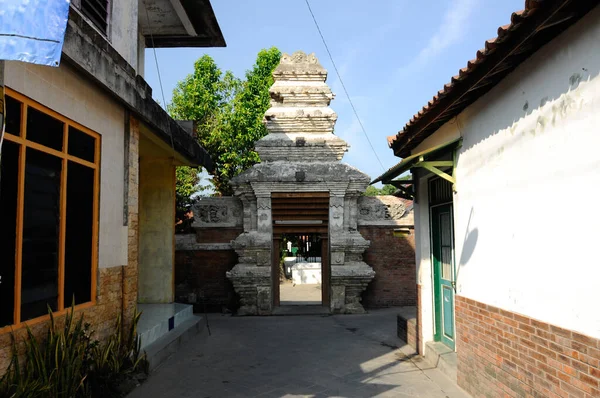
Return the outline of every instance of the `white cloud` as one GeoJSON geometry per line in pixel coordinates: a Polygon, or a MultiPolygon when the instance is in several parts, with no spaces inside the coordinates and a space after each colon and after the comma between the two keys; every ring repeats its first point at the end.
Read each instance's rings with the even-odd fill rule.
{"type": "Polygon", "coordinates": [[[362,133],[362,129],[358,120],[353,114],[351,123],[345,125],[340,128],[335,130],[335,134],[346,141],[351,147],[350,151],[352,151],[352,148],[356,148],[356,146],[361,138],[363,137],[362,133]]]}
{"type": "Polygon", "coordinates": [[[402,74],[411,71],[436,57],[445,50],[450,47],[461,41],[465,34],[465,26],[470,18],[475,6],[479,0],[452,0],[442,19],[442,22],[435,33],[429,40],[427,44],[410,63],[400,68],[399,72],[402,74]]]}

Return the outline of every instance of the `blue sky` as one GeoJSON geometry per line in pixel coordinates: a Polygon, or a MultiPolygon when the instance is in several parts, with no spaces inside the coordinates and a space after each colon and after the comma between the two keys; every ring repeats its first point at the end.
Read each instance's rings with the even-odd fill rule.
{"type": "MultiPolygon", "coordinates": [[[[211,55],[222,70],[231,70],[236,76],[243,77],[244,72],[252,66],[260,49],[276,46],[283,52],[291,53],[298,50],[315,53],[324,67],[328,69],[328,83],[337,96],[330,106],[339,114],[335,133],[351,145],[343,160],[374,178],[399,161],[387,146],[386,136],[396,134],[412,116],[466,64],[484,44],[485,40],[496,36],[497,28],[510,22],[510,13],[524,8],[524,0],[434,0],[424,1],[402,0],[309,0],[310,4],[349,94],[383,167],[379,164],[355,117],[312,19],[304,0],[212,0],[211,2],[227,44],[226,48],[170,49],[156,49],[166,101],[170,102],[172,92],[177,82],[192,72],[194,61],[205,53],[211,55]]],[[[146,79],[153,89],[154,98],[162,102],[153,50],[146,50],[146,79]]]]}

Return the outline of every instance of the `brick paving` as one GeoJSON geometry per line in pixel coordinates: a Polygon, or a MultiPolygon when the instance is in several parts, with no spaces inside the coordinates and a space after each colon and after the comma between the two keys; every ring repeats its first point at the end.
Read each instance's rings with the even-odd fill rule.
{"type": "Polygon", "coordinates": [[[209,313],[212,336],[205,332],[171,357],[149,377],[148,381],[131,393],[128,398],[149,397],[288,397],[414,397],[451,398],[468,396],[437,369],[427,369],[418,358],[407,356],[407,347],[396,348],[404,344],[395,335],[396,310],[386,309],[363,315],[331,316],[309,316],[235,317],[209,313]]]}

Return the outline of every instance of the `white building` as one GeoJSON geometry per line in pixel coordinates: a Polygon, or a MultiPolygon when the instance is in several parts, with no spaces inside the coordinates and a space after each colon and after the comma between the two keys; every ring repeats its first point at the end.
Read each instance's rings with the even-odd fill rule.
{"type": "Polygon", "coordinates": [[[500,28],[498,37],[485,43],[485,47],[395,136],[388,139],[391,149],[404,160],[374,181],[390,182],[405,171],[412,170],[415,214],[418,302],[419,354],[430,355],[438,341],[457,353],[458,384],[475,396],[600,396],[600,313],[596,291],[600,282],[600,261],[593,251],[600,240],[600,216],[596,210],[600,191],[600,8],[597,1],[526,1],[525,9],[512,15],[511,24],[500,28]]]}
{"type": "Polygon", "coordinates": [[[143,79],[145,49],[153,47],[191,47],[226,46],[209,0],[141,0],[137,1],[72,0],[60,66],[55,68],[7,60],[0,67],[0,82],[6,86],[7,123],[2,152],[2,174],[0,189],[0,365],[2,375],[10,360],[12,330],[20,340],[26,333],[26,324],[42,335],[49,318],[48,305],[60,318],[74,301],[76,310],[84,313],[100,339],[112,332],[118,314],[128,323],[138,303],[170,304],[173,300],[175,165],[211,166],[211,160],[192,134],[170,117],[152,98],[152,90],[143,79]]]}

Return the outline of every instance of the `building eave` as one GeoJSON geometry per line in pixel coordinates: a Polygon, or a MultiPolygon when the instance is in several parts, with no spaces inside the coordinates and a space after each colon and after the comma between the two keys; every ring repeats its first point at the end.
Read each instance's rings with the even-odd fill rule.
{"type": "Polygon", "coordinates": [[[410,155],[411,151],[425,139],[479,98],[483,96],[535,52],[581,18],[598,4],[597,0],[588,1],[566,0],[526,0],[524,9],[511,15],[511,24],[499,27],[497,37],[485,42],[484,48],[478,51],[476,57],[468,62],[450,82],[443,87],[433,99],[408,121],[402,130],[394,136],[387,138],[388,144],[393,150],[395,155],[404,158],[410,155]]]}
{"type": "MultiPolygon", "coordinates": [[[[177,14],[181,22],[181,30],[177,33],[174,32],[166,34],[162,33],[153,33],[148,29],[142,29],[145,39],[146,48],[192,47],[225,47],[226,43],[210,1],[211,0],[170,0],[174,10],[177,14]]],[[[140,21],[142,22],[147,21],[142,14],[140,21]]],[[[157,27],[152,23],[153,28],[157,27]]]]}
{"type": "Polygon", "coordinates": [[[203,166],[212,172],[213,164],[209,155],[197,142],[195,137],[190,134],[168,115],[152,97],[152,90],[146,82],[108,42],[105,38],[94,29],[75,11],[71,8],[63,48],[63,55],[65,60],[74,66],[91,81],[95,83],[111,95],[132,113],[137,118],[144,122],[156,136],[171,146],[173,150],[182,155],[193,166],[203,166]]]}

